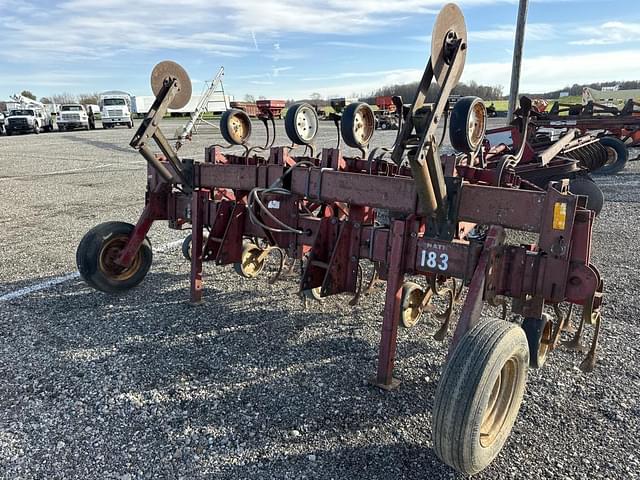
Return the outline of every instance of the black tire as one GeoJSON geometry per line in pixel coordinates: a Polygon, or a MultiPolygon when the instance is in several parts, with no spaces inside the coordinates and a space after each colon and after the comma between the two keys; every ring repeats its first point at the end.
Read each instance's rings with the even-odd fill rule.
{"type": "Polygon", "coordinates": [[[350,104],[344,109],[340,122],[342,138],[349,147],[356,148],[362,148],[368,145],[372,137],[375,130],[375,116],[370,106],[363,102],[355,102],[350,104]]]}
{"type": "Polygon", "coordinates": [[[465,153],[471,153],[476,151],[482,143],[486,131],[487,117],[487,112],[483,102],[479,97],[471,96],[459,98],[451,111],[449,133],[451,146],[456,150],[465,153]],[[470,125],[473,126],[473,131],[470,136],[470,125]]]}
{"type": "Polygon", "coordinates": [[[505,321],[493,319],[479,322],[463,336],[444,368],[437,390],[434,402],[433,419],[434,451],[443,462],[464,474],[471,475],[479,472],[488,466],[499,453],[507,439],[517,416],[524,392],[529,358],[527,338],[520,326],[505,321]]]}
{"type": "Polygon", "coordinates": [[[604,204],[604,195],[599,186],[595,183],[593,179],[588,176],[579,176],[570,180],[569,188],[570,192],[576,195],[587,196],[587,208],[594,211],[597,216],[602,209],[604,204]]]}
{"type": "Polygon", "coordinates": [[[192,234],[189,234],[184,240],[182,244],[181,250],[183,255],[186,260],[191,261],[192,238],[192,234]]]}
{"type": "Polygon", "coordinates": [[[10,130],[6,130],[6,134],[7,136],[11,136],[13,132],[10,130]]]}
{"type": "Polygon", "coordinates": [[[300,102],[294,104],[288,108],[285,118],[285,130],[288,137],[294,144],[303,145],[308,145],[312,143],[318,131],[319,126],[319,122],[316,110],[309,104],[304,102],[300,102]],[[306,114],[302,123],[298,117],[300,113],[306,114]]]}
{"type": "Polygon", "coordinates": [[[229,109],[223,113],[220,122],[220,128],[223,138],[229,143],[233,145],[241,145],[246,143],[251,136],[252,126],[250,118],[244,110],[236,109],[229,109]]]}
{"type": "Polygon", "coordinates": [[[134,124],[133,125],[133,121],[129,121],[131,122],[127,122],[129,123],[127,124],[129,129],[133,128],[134,124]]]}
{"type": "Polygon", "coordinates": [[[618,138],[612,137],[604,137],[600,139],[600,143],[607,149],[609,158],[606,164],[594,172],[595,174],[602,175],[612,175],[617,173],[624,169],[628,160],[628,150],[626,144],[618,138]]]}
{"type": "Polygon", "coordinates": [[[529,347],[530,358],[529,367],[534,369],[541,368],[545,362],[549,351],[552,334],[552,323],[545,313],[541,318],[528,317],[523,319],[522,328],[526,336],[529,347]]]}
{"type": "Polygon", "coordinates": [[[34,127],[33,131],[36,135],[40,134],[40,127],[36,124],[34,127]]]}
{"type": "Polygon", "coordinates": [[[79,273],[86,283],[98,290],[109,293],[115,293],[129,290],[142,282],[149,270],[152,262],[152,251],[149,239],[145,237],[130,267],[121,270],[112,263],[112,259],[125,244],[134,229],[133,225],[122,222],[105,222],[93,228],[82,238],[76,253],[76,261],[79,273]]]}

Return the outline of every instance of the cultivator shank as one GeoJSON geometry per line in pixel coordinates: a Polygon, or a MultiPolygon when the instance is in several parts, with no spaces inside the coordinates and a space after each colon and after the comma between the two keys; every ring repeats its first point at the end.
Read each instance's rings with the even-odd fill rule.
{"type": "MultiPolygon", "coordinates": [[[[584,311],[576,342],[587,324],[595,323],[599,332],[602,279],[590,260],[593,212],[585,208],[585,198],[568,193],[567,182],[551,183],[543,188],[528,188],[514,168],[503,168],[496,181],[496,169],[489,167],[482,148],[486,118],[483,102],[465,100],[455,113],[461,119],[452,123],[452,143],[464,146],[458,156],[440,156],[435,138],[436,128],[445,114],[446,99],[462,72],[466,50],[466,32],[461,12],[455,5],[447,5],[436,21],[431,55],[415,101],[407,111],[393,147],[367,152],[373,117],[364,103],[347,107],[339,120],[345,143],[361,152],[350,157],[340,149],[324,148],[316,156],[313,141],[319,124],[305,103],[289,107],[285,124],[293,143],[306,147],[299,156],[293,146],[246,147],[251,129],[245,113],[236,110],[223,116],[221,130],[228,143],[245,148],[242,154],[231,154],[226,146],[215,145],[207,148],[203,162],[179,159],[158,127],[166,108],[181,101],[181,91],[191,89],[183,69],[161,63],[153,77],[158,98],[130,144],[149,162],[146,207],[116,262],[124,269],[130,266],[153,221],[167,219],[171,228],[182,229],[190,225],[192,232],[184,250],[191,262],[191,303],[201,303],[204,291],[203,264],[232,265],[245,278],[259,275],[269,255],[278,252],[281,270],[295,260],[301,263],[299,290],[305,297],[316,298],[344,293],[357,302],[363,295],[363,261],[371,262],[374,272],[370,285],[386,279],[386,293],[375,385],[390,390],[400,383],[393,375],[399,325],[412,326],[423,313],[436,315],[432,301],[435,297],[447,297],[447,310],[439,315],[435,339],[446,339],[464,284],[466,293],[449,350],[449,362],[466,362],[460,356],[481,337],[483,303],[505,307],[510,299],[512,312],[527,318],[521,328],[518,324],[499,325],[520,347],[502,360],[497,351],[488,353],[487,364],[468,368],[492,368],[492,361],[516,365],[522,375],[513,375],[513,382],[524,382],[527,366],[520,361],[524,350],[542,364],[547,351],[559,344],[560,331],[569,326],[569,317],[558,314],[555,322],[544,313],[546,304],[558,313],[562,304],[581,305],[584,311]],[[535,234],[538,241],[525,245],[507,244],[507,229],[535,234]],[[423,103],[433,78],[440,84],[440,94],[433,106],[423,103]],[[407,275],[424,279],[424,287],[405,281],[407,275]],[[153,155],[149,143],[155,142],[163,154],[153,155]]],[[[491,454],[477,439],[459,438],[461,449],[468,441],[485,459],[474,467],[453,461],[437,450],[443,460],[468,474],[487,465],[500,449],[491,454]]],[[[79,249],[79,269],[87,280],[101,274],[94,258],[79,249]]],[[[515,393],[504,424],[494,428],[510,430],[521,400],[515,393]]],[[[587,371],[594,366],[597,334],[583,366],[587,371]]],[[[439,391],[436,402],[454,410],[460,406],[439,391]]],[[[518,156],[506,160],[518,164],[518,156]]]]}

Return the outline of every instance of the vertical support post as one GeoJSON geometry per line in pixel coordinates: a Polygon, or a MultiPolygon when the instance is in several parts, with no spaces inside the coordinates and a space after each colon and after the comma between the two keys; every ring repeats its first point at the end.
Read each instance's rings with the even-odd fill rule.
{"type": "Polygon", "coordinates": [[[509,100],[507,120],[507,125],[513,121],[513,115],[516,108],[518,98],[523,46],[528,6],[528,0],[520,0],[519,5],[515,37],[514,49],[509,100]]]}
{"type": "Polygon", "coordinates": [[[190,304],[195,305],[202,303],[203,289],[202,271],[203,269],[203,231],[206,217],[205,204],[209,196],[209,190],[203,189],[199,189],[192,192],[191,219],[192,227],[191,264],[190,287],[190,304]]]}
{"type": "Polygon", "coordinates": [[[485,289],[489,290],[493,290],[493,279],[495,276],[494,267],[491,261],[496,247],[500,245],[504,242],[505,234],[504,229],[500,226],[492,225],[487,233],[482,252],[476,265],[458,321],[450,347],[447,356],[451,356],[460,339],[478,322],[480,318],[485,297],[485,289]]]}
{"type": "Polygon", "coordinates": [[[391,230],[391,247],[388,259],[388,273],[381,341],[380,341],[377,373],[372,383],[376,386],[385,390],[391,390],[399,386],[400,380],[393,378],[393,373],[397,343],[397,332],[400,315],[402,287],[404,276],[404,244],[406,228],[406,222],[401,220],[394,220],[391,230]]]}

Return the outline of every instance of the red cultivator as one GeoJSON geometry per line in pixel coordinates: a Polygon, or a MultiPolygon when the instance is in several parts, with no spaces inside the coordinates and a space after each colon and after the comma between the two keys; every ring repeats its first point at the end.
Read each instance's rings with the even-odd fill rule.
{"type": "Polygon", "coordinates": [[[446,295],[449,306],[434,337],[445,339],[452,323],[453,304],[461,298],[462,285],[468,286],[434,402],[434,448],[442,461],[468,474],[483,470],[502,449],[520,408],[528,367],[541,367],[548,352],[559,346],[561,331],[569,329],[572,305],[582,306],[582,320],[570,345],[578,349],[585,325],[596,325],[592,344],[581,368],[594,369],[602,296],[602,279],[589,260],[594,213],[585,208],[585,198],[568,193],[566,181],[546,186],[544,190],[529,187],[509,166],[518,156],[502,156],[499,176],[480,154],[487,116],[483,104],[472,98],[459,103],[451,117],[450,136],[460,155],[440,157],[435,133],[450,92],[462,73],[467,45],[463,15],[455,5],[449,4],[440,13],[433,31],[432,52],[414,103],[408,109],[393,146],[367,151],[376,120],[367,104],[357,103],[345,107],[340,122],[343,142],[362,153],[349,158],[336,149],[324,149],[317,154],[312,144],[319,125],[315,110],[304,102],[288,108],[284,126],[293,143],[304,146],[303,155],[294,155],[294,147],[247,147],[252,124],[244,112],[232,109],[223,116],[221,132],[230,145],[244,145],[244,153],[235,156],[220,146],[207,147],[203,163],[179,158],[158,127],[165,111],[186,104],[190,85],[186,71],[171,61],[157,65],[152,76],[157,99],[130,144],[149,162],[147,203],[136,225],[112,222],[98,226],[85,235],[77,251],[78,269],[88,284],[110,293],[130,288],[142,281],[151,264],[151,248],[145,236],[154,220],[168,220],[171,228],[180,229],[191,223],[192,233],[184,248],[191,261],[191,302],[200,303],[203,296],[203,262],[234,266],[239,273],[250,278],[260,273],[270,252],[279,252],[282,264],[288,259],[301,261],[300,292],[313,297],[349,293],[358,297],[362,283],[361,262],[368,260],[374,265],[377,279],[386,280],[386,298],[375,385],[390,390],[400,383],[393,375],[398,326],[411,327],[439,296],[446,295]],[[506,229],[535,233],[537,242],[526,245],[506,244],[506,229]],[[481,319],[483,303],[503,306],[503,319],[481,319]],[[441,88],[435,105],[423,102],[434,79],[441,88]],[[506,321],[507,304],[524,319],[521,323],[506,321]],[[408,274],[425,278],[424,287],[404,280],[408,274]],[[154,140],[163,154],[155,155],[149,146],[154,140]]]}

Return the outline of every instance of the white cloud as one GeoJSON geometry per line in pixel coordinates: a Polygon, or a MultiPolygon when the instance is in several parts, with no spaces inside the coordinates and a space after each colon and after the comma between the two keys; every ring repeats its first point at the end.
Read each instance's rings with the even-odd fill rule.
{"type": "Polygon", "coordinates": [[[571,41],[570,43],[576,45],[607,45],[636,42],[640,41],[640,23],[628,23],[617,21],[609,21],[597,26],[579,27],[576,32],[588,38],[571,41]]]}
{"type": "MultiPolygon", "coordinates": [[[[515,26],[511,25],[502,25],[490,30],[469,31],[468,36],[471,44],[476,41],[506,41],[513,42],[515,35],[515,26]]],[[[549,40],[556,37],[556,30],[553,25],[546,23],[527,23],[525,30],[525,41],[549,40]]]]}
{"type": "MultiPolygon", "coordinates": [[[[620,79],[640,78],[640,49],[609,52],[582,54],[550,55],[531,57],[524,56],[521,77],[521,91],[537,93],[561,88],[568,84],[579,83],[577,84],[620,79]]],[[[469,81],[473,80],[479,83],[489,85],[503,85],[508,92],[511,72],[511,62],[495,63],[469,63],[465,68],[462,80],[469,81]]]]}

